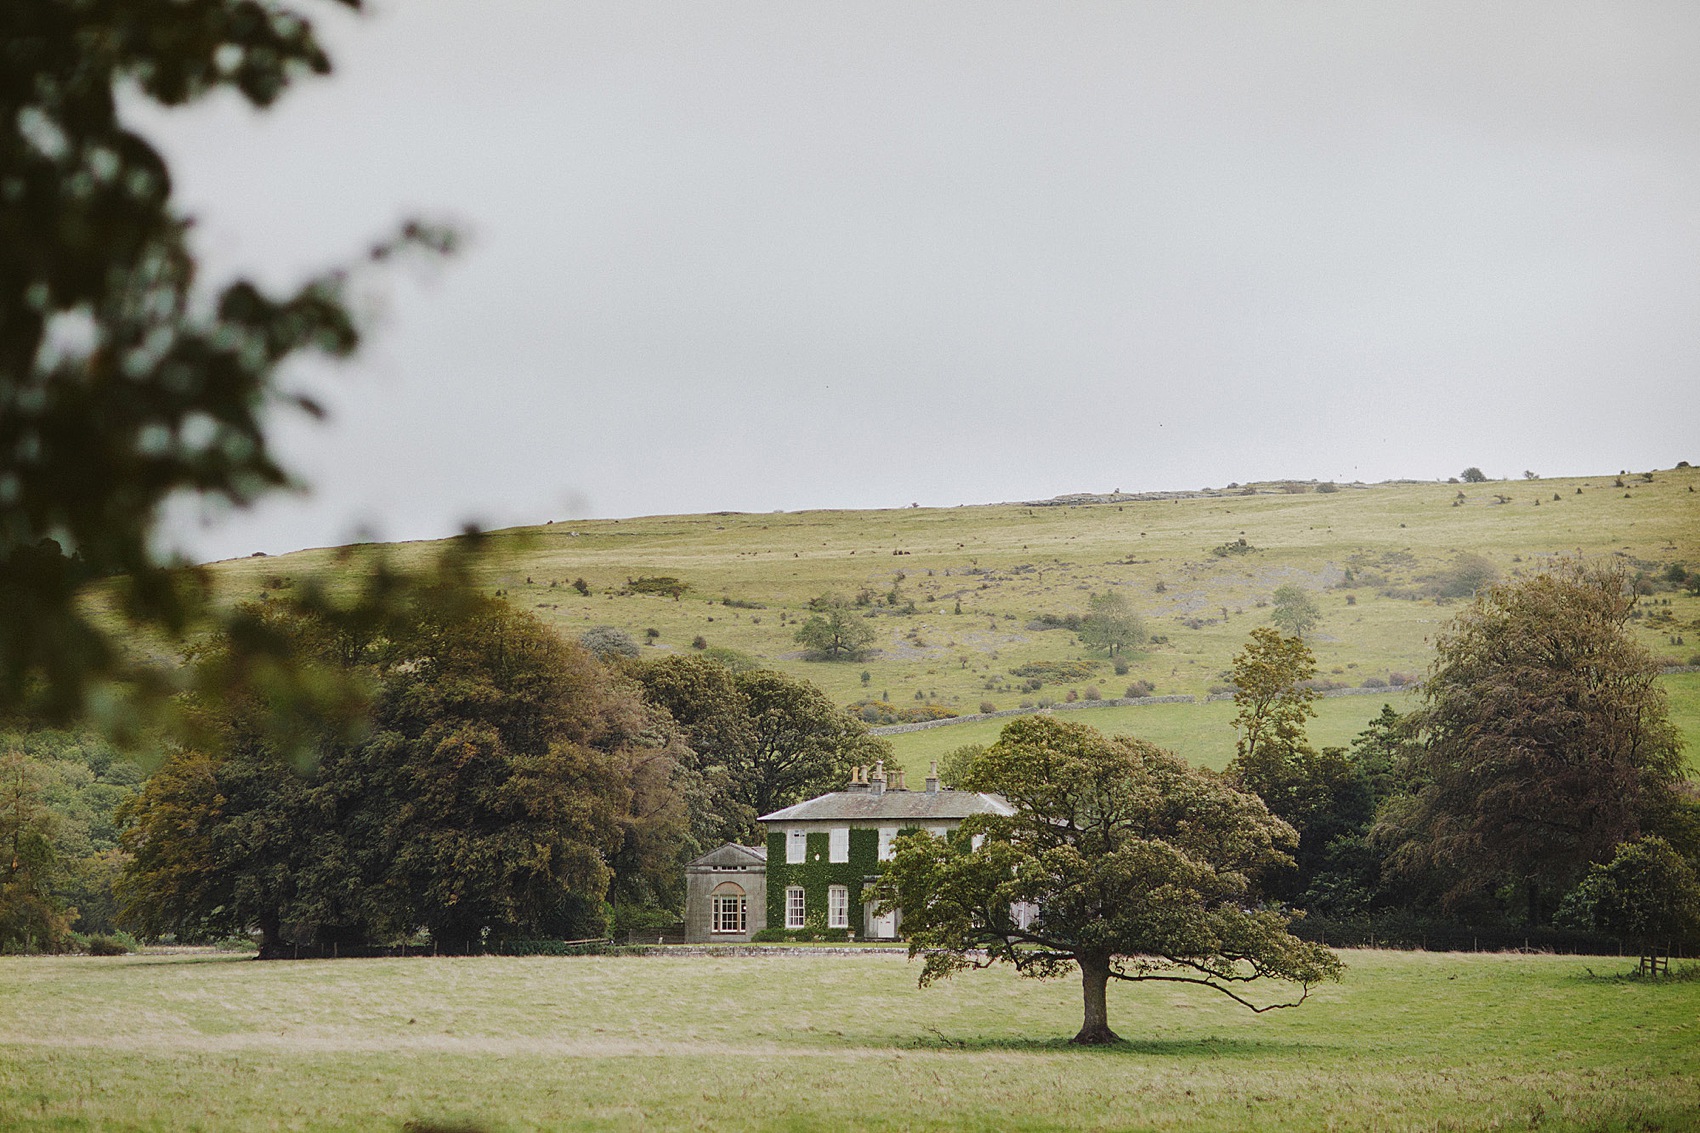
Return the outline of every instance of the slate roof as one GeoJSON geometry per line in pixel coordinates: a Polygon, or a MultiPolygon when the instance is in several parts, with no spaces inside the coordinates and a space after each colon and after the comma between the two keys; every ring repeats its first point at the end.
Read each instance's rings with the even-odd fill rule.
{"type": "Polygon", "coordinates": [[[764,866],[767,859],[767,849],[765,845],[753,847],[728,843],[720,846],[689,862],[687,867],[747,867],[764,866]]]}
{"type": "Polygon", "coordinates": [[[934,791],[887,790],[882,793],[860,789],[829,793],[759,817],[761,822],[814,821],[844,821],[868,825],[882,822],[915,823],[931,820],[960,820],[975,814],[1010,815],[1016,813],[1001,797],[991,794],[943,789],[934,791]]]}

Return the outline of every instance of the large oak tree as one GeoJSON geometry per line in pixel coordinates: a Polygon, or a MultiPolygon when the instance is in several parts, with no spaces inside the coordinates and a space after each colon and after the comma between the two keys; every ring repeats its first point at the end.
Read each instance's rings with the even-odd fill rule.
{"type": "Polygon", "coordinates": [[[1083,979],[1084,1020],[1074,1042],[1095,1045],[1119,1041],[1108,1024],[1106,992],[1109,981],[1186,983],[1213,989],[1258,1012],[1302,1002],[1314,984],[1337,977],[1343,967],[1331,951],[1290,934],[1291,915],[1259,904],[1252,889],[1257,873],[1289,862],[1296,835],[1255,796],[1146,742],[1040,716],[1019,719],[968,766],[961,786],[1002,795],[1014,808],[1013,816],[976,815],[946,840],[918,832],[903,835],[874,893],[882,911],[901,909],[911,956],[924,956],[921,984],[1001,961],[1034,978],[1058,977],[1078,967],[1083,979]],[[1257,1004],[1247,986],[1262,981],[1291,981],[1301,989],[1296,999],[1257,1004]]]}

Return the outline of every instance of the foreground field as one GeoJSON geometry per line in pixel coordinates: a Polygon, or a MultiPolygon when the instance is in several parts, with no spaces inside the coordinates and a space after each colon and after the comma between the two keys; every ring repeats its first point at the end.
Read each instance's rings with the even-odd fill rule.
{"type": "Polygon", "coordinates": [[[1034,984],[1003,972],[973,973],[941,988],[917,991],[912,966],[899,956],[411,960],[267,963],[222,957],[0,959],[0,1129],[400,1129],[406,1122],[491,1129],[999,1129],[1691,1129],[1700,1124],[1700,980],[1654,985],[1605,977],[1629,966],[1617,958],[1347,952],[1348,976],[1297,1010],[1255,1016],[1197,989],[1112,988],[1111,1022],[1130,1042],[1120,1049],[1082,1052],[1059,1042],[1079,1025],[1078,983],[1034,984]]]}

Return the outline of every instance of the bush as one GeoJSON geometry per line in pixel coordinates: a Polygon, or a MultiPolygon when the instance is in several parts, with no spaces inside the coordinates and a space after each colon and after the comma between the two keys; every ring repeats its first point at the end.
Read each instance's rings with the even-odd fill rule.
{"type": "Polygon", "coordinates": [[[1155,686],[1148,680],[1140,679],[1128,685],[1125,691],[1125,697],[1129,699],[1136,699],[1150,696],[1155,694],[1155,686]]]}
{"type": "Polygon", "coordinates": [[[1387,687],[1387,682],[1378,677],[1371,676],[1362,681],[1361,687],[1379,689],[1387,687]]]}
{"type": "Polygon", "coordinates": [[[1083,693],[1083,698],[1088,701],[1098,701],[1102,699],[1101,690],[1096,686],[1088,686],[1083,693]]]}
{"type": "Polygon", "coordinates": [[[605,660],[618,657],[638,657],[641,651],[636,641],[624,631],[612,626],[602,625],[585,630],[579,637],[580,643],[600,659],[605,660]]]}
{"type": "Polygon", "coordinates": [[[88,938],[86,949],[90,956],[111,956],[126,955],[133,951],[132,946],[117,935],[98,934],[88,938]]]}
{"type": "Polygon", "coordinates": [[[677,600],[690,589],[689,585],[676,577],[668,576],[651,576],[627,580],[625,592],[629,594],[645,594],[671,597],[677,600]]]}
{"type": "Polygon", "coordinates": [[[1113,666],[1115,675],[1120,676],[1125,676],[1129,671],[1130,667],[1127,661],[1118,657],[1115,661],[1113,666]]]}
{"type": "MultiPolygon", "coordinates": [[[[1050,681],[1059,682],[1081,681],[1090,678],[1098,668],[1098,663],[1089,661],[1032,662],[1010,670],[1012,675],[1040,682],[1050,681]]],[[[1041,685],[1033,684],[1031,688],[1035,690],[1041,685]]]]}
{"type": "Polygon", "coordinates": [[[1236,540],[1222,544],[1212,548],[1211,554],[1217,557],[1227,557],[1237,555],[1243,555],[1255,552],[1259,549],[1251,545],[1243,537],[1236,540]]]}
{"type": "Polygon", "coordinates": [[[1315,491],[1319,493],[1329,494],[1339,492],[1338,486],[1331,482],[1324,482],[1317,485],[1315,491]]]}
{"type": "Polygon", "coordinates": [[[1391,672],[1388,679],[1389,683],[1392,687],[1399,688],[1411,684],[1415,682],[1415,678],[1408,674],[1400,672],[1391,672]]]}
{"type": "Polygon", "coordinates": [[[980,702],[979,709],[982,714],[989,714],[994,713],[998,710],[996,704],[988,700],[980,702]]]}
{"type": "Polygon", "coordinates": [[[769,927],[756,931],[751,937],[752,942],[761,943],[782,943],[791,939],[786,929],[769,927]]]}
{"type": "Polygon", "coordinates": [[[705,650],[709,647],[705,637],[701,635],[696,635],[690,643],[691,648],[697,650],[705,650]]]}

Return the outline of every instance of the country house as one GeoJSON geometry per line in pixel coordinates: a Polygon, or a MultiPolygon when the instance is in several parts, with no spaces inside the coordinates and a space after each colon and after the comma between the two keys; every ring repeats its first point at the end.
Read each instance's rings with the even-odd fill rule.
{"type": "Polygon", "coordinates": [[[762,816],[767,832],[766,846],[724,845],[690,862],[686,868],[686,939],[691,942],[744,942],[766,927],[844,929],[857,939],[896,939],[901,928],[901,912],[875,917],[871,904],[862,900],[863,887],[877,878],[880,862],[889,859],[898,834],[918,829],[943,837],[974,814],[1012,814],[1012,808],[999,796],[941,788],[934,765],[921,791],[908,790],[901,768],[888,777],[882,762],[855,770],[847,787],[762,816]]]}

